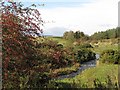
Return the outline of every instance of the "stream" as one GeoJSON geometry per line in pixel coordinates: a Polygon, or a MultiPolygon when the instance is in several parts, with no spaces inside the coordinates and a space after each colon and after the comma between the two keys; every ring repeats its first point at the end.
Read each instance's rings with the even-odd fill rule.
{"type": "Polygon", "coordinates": [[[77,72],[70,73],[72,74],[58,76],[56,79],[59,79],[70,78],[74,77],[79,74],[86,69],[91,68],[96,66],[96,61],[99,59],[100,55],[98,54],[96,54],[96,59],[95,60],[91,60],[87,62],[85,62],[82,64],[80,66],[77,72]]]}

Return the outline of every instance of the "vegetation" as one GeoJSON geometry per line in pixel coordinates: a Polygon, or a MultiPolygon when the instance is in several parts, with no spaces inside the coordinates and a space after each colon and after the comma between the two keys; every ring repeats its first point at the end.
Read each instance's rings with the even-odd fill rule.
{"type": "Polygon", "coordinates": [[[85,70],[85,71],[73,78],[69,78],[61,80],[54,81],[50,81],[56,84],[54,84],[55,89],[56,87],[65,88],[116,88],[120,87],[118,85],[118,65],[114,65],[108,64],[110,65],[103,64],[99,66],[97,66],[97,67],[85,70]]]}
{"type": "Polygon", "coordinates": [[[25,7],[20,3],[11,2],[7,4],[3,2],[2,5],[2,16],[1,14],[2,19],[3,37],[3,88],[31,88],[38,87],[36,88],[45,87],[49,80],[53,77],[52,73],[56,72],[56,75],[60,75],[60,73],[68,73],[76,71],[79,65],[76,65],[77,60],[75,59],[75,55],[74,48],[70,47],[66,47],[65,49],[63,45],[51,40],[49,40],[45,38],[40,37],[38,42],[37,40],[34,36],[34,35],[38,35],[38,31],[42,33],[42,31],[38,26],[39,24],[40,26],[43,21],[41,20],[40,13],[35,9],[33,9],[29,7],[25,7]],[[63,68],[67,68],[65,70],[61,69],[63,68]]]}
{"type": "Polygon", "coordinates": [[[104,39],[102,40],[97,40],[97,42],[93,40],[92,42],[91,40],[91,45],[93,46],[92,51],[93,51],[100,54],[105,50],[109,50],[110,49],[114,50],[118,50],[118,39],[104,39]]]}
{"type": "Polygon", "coordinates": [[[106,50],[101,53],[100,61],[103,63],[109,63],[116,64],[120,64],[120,52],[116,50],[106,50]]]}
{"type": "MultiPolygon", "coordinates": [[[[2,52],[3,70],[2,76],[3,80],[3,88],[22,88],[23,84],[28,84],[32,86],[31,82],[30,84],[30,79],[31,81],[33,80],[31,71],[38,72],[33,68],[40,65],[37,60],[36,62],[36,52],[33,47],[33,39],[34,39],[33,35],[36,35],[37,31],[41,32],[42,34],[42,30],[38,27],[39,24],[40,26],[42,22],[40,14],[37,9],[28,8],[27,6],[25,9],[21,3],[10,2],[8,3],[1,2],[2,9],[1,14],[2,32],[3,36],[2,40],[3,40],[2,46],[3,54],[2,52]],[[23,81],[21,82],[21,78],[27,79],[23,81]],[[32,16],[34,17],[29,17],[32,16]]],[[[39,75],[41,75],[41,73],[36,74],[39,75]]]]}
{"type": "Polygon", "coordinates": [[[86,49],[80,49],[82,50],[78,50],[77,57],[78,62],[83,63],[83,62],[87,62],[87,61],[96,59],[95,55],[96,54],[91,51],[86,49]]]}
{"type": "MultiPolygon", "coordinates": [[[[46,37],[47,39],[52,40],[56,42],[58,42],[58,44],[61,44],[65,47],[72,47],[73,45],[73,41],[64,39],[63,37],[46,37]]],[[[39,38],[38,39],[39,41],[39,38]]]]}
{"type": "Polygon", "coordinates": [[[96,32],[92,35],[90,36],[86,35],[82,32],[78,31],[74,32],[72,31],[68,31],[63,34],[63,38],[65,39],[74,41],[75,40],[80,41],[78,40],[82,41],[80,40],[84,41],[89,40],[97,40],[108,39],[112,39],[120,37],[120,33],[119,35],[120,31],[120,27],[115,28],[104,31],[98,32],[96,32]]]}
{"type": "MultiPolygon", "coordinates": [[[[118,39],[120,36],[118,33],[120,28],[112,29],[108,30],[104,32],[98,32],[91,36],[86,35],[82,32],[78,31],[74,32],[73,31],[65,32],[63,36],[64,37],[43,37],[39,35],[43,32],[40,27],[43,23],[41,16],[38,10],[34,8],[30,7],[24,7],[22,3],[18,3],[12,2],[7,3],[1,2],[2,8],[1,18],[3,39],[2,48],[3,52],[2,54],[3,68],[2,66],[3,71],[2,75],[3,83],[3,87],[4,89],[9,88],[18,88],[22,89],[27,88],[35,88],[56,87],[60,88],[60,87],[64,88],[68,87],[75,88],[73,87],[80,88],[86,87],[103,88],[112,87],[117,88],[118,86],[118,81],[117,83],[118,77],[117,78],[118,71],[117,73],[118,67],[114,64],[119,64],[120,62],[120,54],[118,50],[116,50],[117,48],[118,43],[118,39]],[[95,68],[93,68],[89,69],[73,78],[60,80],[52,81],[53,79],[59,77],[57,76],[69,74],[73,72],[76,72],[82,63],[85,62],[95,59],[95,53],[98,53],[96,52],[101,53],[100,61],[103,63],[95,68]],[[35,37],[35,36],[39,36],[40,37],[35,37]],[[107,49],[112,49],[113,50],[109,50],[107,49]],[[109,43],[107,42],[105,41],[109,41],[109,43]]],[[[34,4],[30,6],[35,6],[34,4]]]]}
{"type": "Polygon", "coordinates": [[[93,48],[93,46],[92,45],[88,43],[83,43],[85,44],[81,44],[80,43],[79,48],[93,48]]]}
{"type": "Polygon", "coordinates": [[[82,32],[78,31],[74,32],[72,31],[68,31],[70,32],[66,32],[63,34],[63,38],[69,40],[73,41],[76,40],[80,39],[87,40],[90,38],[82,32]]]}
{"type": "Polygon", "coordinates": [[[79,63],[75,63],[74,65],[68,67],[56,69],[50,71],[49,74],[51,76],[56,78],[57,76],[66,75],[67,75],[73,72],[77,72],[78,68],[79,70],[80,64],[79,63]]]}
{"type": "Polygon", "coordinates": [[[54,68],[58,69],[57,68],[65,67],[67,65],[71,65],[76,61],[71,57],[70,59],[69,55],[73,53],[71,52],[67,49],[64,49],[62,45],[62,48],[61,45],[54,41],[49,40],[45,39],[44,40],[44,41],[39,43],[39,41],[36,45],[36,49],[38,52],[38,53],[40,57],[41,55],[40,60],[44,61],[42,62],[46,64],[47,65],[48,64],[52,65],[50,67],[50,69],[56,69],[54,68]]]}
{"type": "Polygon", "coordinates": [[[118,27],[116,28],[110,29],[108,30],[95,33],[90,37],[95,40],[108,39],[116,38],[120,37],[120,27],[118,27]]]}
{"type": "MultiPolygon", "coordinates": [[[[110,57],[112,57],[115,58],[110,60],[114,62],[104,63],[103,65],[103,62],[98,65],[97,67],[89,69],[84,71],[80,74],[74,78],[59,80],[51,81],[49,85],[48,83],[48,87],[55,88],[117,88],[115,89],[119,88],[118,81],[118,65],[114,65],[114,63],[116,64],[119,62],[115,63],[114,61],[119,61],[118,60],[119,54],[117,50],[118,50],[118,39],[105,39],[103,40],[99,40],[97,41],[98,45],[97,47],[95,46],[96,42],[92,41],[91,40],[91,44],[87,45],[85,44],[87,43],[74,46],[76,50],[75,51],[83,48],[83,50],[87,48],[87,47],[85,46],[91,46],[87,49],[91,48],[91,50],[100,54],[101,55],[99,63],[100,61],[101,63],[103,56],[102,58],[102,53],[105,53],[106,51],[107,56],[104,57],[104,61],[105,59],[106,61],[110,59],[108,59],[106,58],[111,58],[108,56],[113,55],[110,57]],[[116,53],[115,54],[111,54],[112,51],[116,53]]],[[[82,53],[81,55],[83,55],[82,53]]]]}

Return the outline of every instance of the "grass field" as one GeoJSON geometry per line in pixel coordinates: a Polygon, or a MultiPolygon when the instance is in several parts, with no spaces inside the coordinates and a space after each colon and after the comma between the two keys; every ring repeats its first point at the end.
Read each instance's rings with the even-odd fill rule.
{"type": "Polygon", "coordinates": [[[118,50],[118,39],[107,39],[103,40],[98,40],[98,47],[96,47],[95,46],[94,51],[100,53],[104,50],[113,49],[114,50],[118,50]]]}
{"type": "MultiPolygon", "coordinates": [[[[112,41],[116,41],[116,38],[115,40],[110,39],[101,41],[99,39],[98,43],[99,43],[98,47],[94,47],[93,51],[97,53],[101,53],[104,49],[105,50],[109,49],[118,50],[118,44],[111,44],[112,41]]],[[[56,41],[60,44],[62,44],[67,47],[70,46],[74,46],[73,43],[75,42],[68,40],[64,39],[61,37],[46,37],[49,39],[56,41]]],[[[94,44],[93,42],[92,44],[94,44]]]]}
{"type": "Polygon", "coordinates": [[[60,44],[64,45],[65,47],[70,46],[74,45],[73,44],[73,42],[69,40],[64,39],[61,37],[47,37],[48,39],[53,40],[59,43],[60,44]]]}
{"type": "Polygon", "coordinates": [[[88,88],[94,88],[94,80],[97,79],[103,83],[106,83],[107,79],[107,78],[109,75],[112,82],[113,83],[119,82],[118,81],[118,65],[108,65],[105,64],[98,66],[94,68],[88,69],[84,71],[80,74],[73,78],[66,79],[60,80],[55,81],[59,83],[65,88],[72,87],[70,86],[74,84],[75,85],[77,86],[75,87],[85,87],[87,85],[88,88]]]}
{"type": "Polygon", "coordinates": [[[99,45],[99,46],[94,48],[93,51],[100,54],[102,51],[110,49],[117,50],[118,50],[118,45],[111,45],[107,44],[109,45],[99,45]]]}

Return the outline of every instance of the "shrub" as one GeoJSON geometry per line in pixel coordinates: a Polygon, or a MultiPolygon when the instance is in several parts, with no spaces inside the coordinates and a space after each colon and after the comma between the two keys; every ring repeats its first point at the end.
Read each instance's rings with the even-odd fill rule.
{"type": "Polygon", "coordinates": [[[63,48],[63,45],[57,43],[57,42],[51,40],[47,40],[45,37],[46,40],[43,42],[42,43],[38,43],[36,46],[36,50],[38,51],[39,56],[42,56],[40,57],[41,59],[40,60],[47,64],[51,64],[51,67],[49,68],[53,69],[62,67],[66,67],[66,65],[70,65],[73,64],[74,58],[73,60],[74,56],[73,58],[72,53],[74,55],[71,49],[65,48],[63,48]]]}
{"type": "Polygon", "coordinates": [[[90,60],[94,60],[96,57],[95,56],[95,52],[94,54],[91,50],[85,49],[82,49],[78,50],[77,54],[77,58],[78,62],[82,63],[90,60]]]}
{"type": "Polygon", "coordinates": [[[106,63],[119,64],[120,62],[120,52],[119,52],[116,50],[106,50],[102,52],[101,55],[100,59],[102,63],[106,63]]]}
{"type": "Polygon", "coordinates": [[[87,43],[83,44],[82,44],[78,47],[83,48],[93,48],[91,44],[87,43]]]}

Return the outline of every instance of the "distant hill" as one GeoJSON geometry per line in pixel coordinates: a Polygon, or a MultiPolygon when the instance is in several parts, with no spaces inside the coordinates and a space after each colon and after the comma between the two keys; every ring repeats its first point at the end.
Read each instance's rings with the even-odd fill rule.
{"type": "Polygon", "coordinates": [[[45,37],[55,37],[52,35],[42,35],[45,37]]]}

